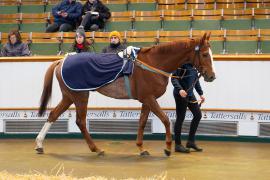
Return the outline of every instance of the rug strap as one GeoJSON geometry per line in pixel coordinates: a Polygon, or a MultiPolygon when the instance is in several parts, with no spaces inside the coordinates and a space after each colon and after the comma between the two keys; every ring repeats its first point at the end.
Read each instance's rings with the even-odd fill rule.
{"type": "Polygon", "coordinates": [[[130,83],[129,78],[129,76],[125,75],[124,74],[125,87],[128,94],[128,97],[131,99],[133,99],[131,91],[130,83]]]}

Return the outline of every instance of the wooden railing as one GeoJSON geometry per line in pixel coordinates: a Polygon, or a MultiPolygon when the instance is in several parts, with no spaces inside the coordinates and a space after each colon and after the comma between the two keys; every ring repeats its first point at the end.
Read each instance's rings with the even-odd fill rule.
{"type": "MultiPolygon", "coordinates": [[[[248,54],[244,55],[214,55],[214,61],[270,61],[270,55],[253,55],[248,54]]],[[[64,58],[64,56],[26,56],[24,57],[0,57],[0,63],[3,62],[52,62],[64,58]]]]}
{"type": "MultiPolygon", "coordinates": [[[[173,9],[177,10],[182,9],[226,9],[224,8],[231,9],[235,9],[258,8],[266,8],[270,6],[270,1],[268,0],[102,0],[102,1],[105,5],[108,4],[119,4],[126,5],[128,10],[129,3],[130,4],[143,3],[151,3],[156,4],[156,8],[159,9],[173,9]]],[[[34,0],[1,0],[0,5],[8,6],[11,5],[21,7],[19,6],[26,5],[43,5],[45,6],[50,5],[54,5],[60,2],[60,0],[38,0],[40,1],[34,0]]],[[[80,2],[85,3],[85,0],[83,0],[80,2]]]]}
{"type": "MultiPolygon", "coordinates": [[[[159,31],[161,30],[155,31],[126,31],[120,32],[121,36],[124,41],[128,41],[130,39],[136,39],[143,38],[145,42],[149,42],[146,40],[150,39],[154,40],[158,42],[166,42],[174,40],[190,38],[195,38],[200,37],[206,32],[211,32],[211,41],[237,40],[241,41],[250,40],[257,41],[261,40],[268,41],[270,40],[270,29],[255,29],[253,30],[201,30],[179,31],[159,31]]],[[[21,33],[23,41],[34,41],[38,43],[51,42],[58,42],[54,40],[64,41],[71,42],[68,40],[74,40],[75,34],[74,32],[70,32],[44,33],[31,32],[29,33],[21,33]]],[[[109,32],[86,32],[86,37],[91,39],[96,42],[108,42],[109,32]]],[[[7,43],[8,33],[0,33],[0,43],[7,43]]]]}

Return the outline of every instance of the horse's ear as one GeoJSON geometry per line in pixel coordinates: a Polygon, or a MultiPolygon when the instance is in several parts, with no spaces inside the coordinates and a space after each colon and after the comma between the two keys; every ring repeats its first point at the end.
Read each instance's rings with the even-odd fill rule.
{"type": "Polygon", "coordinates": [[[209,41],[211,34],[211,33],[210,31],[206,38],[207,41],[209,41]]]}
{"type": "Polygon", "coordinates": [[[204,33],[202,40],[205,40],[207,36],[207,33],[204,33]]]}
{"type": "Polygon", "coordinates": [[[202,45],[205,41],[207,36],[207,33],[204,33],[203,37],[201,39],[201,43],[202,45]]]}

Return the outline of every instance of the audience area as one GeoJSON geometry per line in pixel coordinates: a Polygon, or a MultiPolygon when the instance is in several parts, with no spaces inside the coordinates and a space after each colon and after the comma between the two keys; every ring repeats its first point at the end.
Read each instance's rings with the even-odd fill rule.
{"type": "MultiPolygon", "coordinates": [[[[100,52],[109,42],[108,38],[111,31],[119,31],[121,35],[123,43],[127,45],[140,46],[150,46],[161,43],[168,42],[178,39],[193,38],[201,36],[205,32],[211,32],[211,43],[213,54],[253,54],[270,53],[270,0],[102,0],[103,4],[110,8],[111,16],[103,28],[96,31],[86,32],[86,36],[93,48],[95,52],[100,52]]],[[[46,27],[53,22],[52,8],[61,1],[53,0],[0,0],[0,49],[8,40],[8,32],[12,29],[17,28],[21,33],[22,41],[28,44],[29,48],[33,55],[54,55],[66,53],[74,40],[75,34],[75,30],[71,32],[67,32],[45,33],[46,27]]],[[[86,1],[79,1],[83,4],[86,1]]]]}

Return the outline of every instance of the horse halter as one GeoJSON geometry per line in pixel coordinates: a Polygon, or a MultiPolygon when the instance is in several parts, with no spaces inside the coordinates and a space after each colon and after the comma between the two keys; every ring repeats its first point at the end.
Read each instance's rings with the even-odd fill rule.
{"type": "Polygon", "coordinates": [[[202,66],[201,68],[201,63],[200,50],[201,50],[200,45],[196,45],[194,49],[195,51],[195,55],[193,60],[193,64],[197,69],[201,75],[202,66]],[[196,56],[198,56],[198,67],[196,67],[196,60],[196,56]]]}

